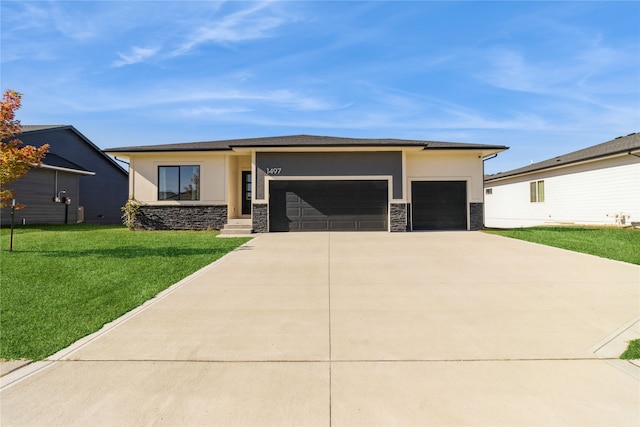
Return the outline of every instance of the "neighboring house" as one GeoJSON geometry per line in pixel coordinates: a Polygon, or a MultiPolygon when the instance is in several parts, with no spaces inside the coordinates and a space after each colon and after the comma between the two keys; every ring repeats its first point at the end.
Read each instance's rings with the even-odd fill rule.
{"type": "Polygon", "coordinates": [[[487,227],[505,228],[567,223],[572,224],[622,225],[640,222],[640,132],[626,136],[514,170],[488,176],[485,180],[485,223],[487,227]]]}
{"type": "Polygon", "coordinates": [[[130,163],[129,194],[141,203],[136,226],[148,229],[220,229],[229,223],[245,223],[246,228],[256,232],[281,231],[359,230],[401,231],[416,230],[475,230],[483,227],[483,158],[508,149],[504,146],[389,139],[364,139],[300,135],[290,136],[115,148],[104,150],[109,154],[128,159],[130,163]]]}
{"type": "MultiPolygon", "coordinates": [[[[25,205],[24,209],[17,210],[14,219],[17,224],[57,224],[85,222],[92,224],[122,224],[120,207],[126,203],[128,196],[128,173],[110,157],[72,126],[60,125],[58,126],[22,126],[22,133],[16,137],[26,145],[39,146],[49,144],[49,151],[44,157],[41,168],[33,168],[23,177],[14,182],[10,187],[16,194],[16,202],[25,205]]],[[[10,222],[10,209],[2,209],[1,221],[4,226],[10,222]]]]}

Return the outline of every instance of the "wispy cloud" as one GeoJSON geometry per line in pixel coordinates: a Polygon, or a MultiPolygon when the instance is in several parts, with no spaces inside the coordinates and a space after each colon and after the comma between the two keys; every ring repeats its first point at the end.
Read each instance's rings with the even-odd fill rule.
{"type": "Polygon", "coordinates": [[[270,112],[277,110],[281,112],[314,112],[333,111],[346,108],[346,104],[333,100],[329,97],[289,88],[246,88],[211,80],[193,80],[189,81],[165,80],[161,86],[111,88],[107,90],[91,90],[91,97],[82,94],[89,92],[85,87],[76,86],[61,98],[69,110],[88,113],[164,108],[173,108],[185,114],[198,115],[247,112],[256,110],[270,112]]]}
{"type": "Polygon", "coordinates": [[[170,56],[178,56],[189,52],[201,45],[209,43],[216,43],[223,44],[265,38],[271,35],[270,31],[282,25],[286,21],[283,17],[275,14],[269,7],[273,2],[262,2],[220,18],[216,17],[205,24],[201,25],[188,36],[179,46],[171,52],[170,56]]]}
{"type": "Polygon", "coordinates": [[[223,117],[229,115],[249,112],[254,110],[247,108],[240,107],[218,108],[210,107],[202,106],[204,107],[188,108],[180,109],[179,113],[183,116],[194,118],[210,117],[215,118],[223,117]]]}
{"type": "MultiPolygon", "coordinates": [[[[214,44],[228,46],[247,41],[273,37],[276,29],[295,18],[280,12],[276,2],[265,1],[257,3],[231,2],[185,4],[186,10],[176,11],[172,10],[180,15],[169,29],[163,25],[155,28],[155,48],[142,48],[138,46],[148,44],[142,41],[127,49],[116,52],[118,59],[112,62],[112,67],[120,67],[145,61],[151,58],[159,60],[170,60],[190,53],[201,47],[214,44]],[[244,8],[231,12],[227,11],[230,7],[237,8],[238,4],[244,8]]],[[[167,19],[173,19],[167,15],[167,19]]]]}
{"type": "Polygon", "coordinates": [[[120,52],[117,53],[120,59],[117,60],[112,63],[112,67],[120,67],[137,63],[144,61],[156,55],[159,50],[158,48],[144,48],[136,46],[132,47],[130,52],[125,54],[120,52]]]}

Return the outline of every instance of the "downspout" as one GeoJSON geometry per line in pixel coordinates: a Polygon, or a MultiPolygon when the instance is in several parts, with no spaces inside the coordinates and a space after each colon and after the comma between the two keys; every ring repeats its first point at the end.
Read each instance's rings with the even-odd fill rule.
{"type": "Polygon", "coordinates": [[[130,164],[131,163],[127,161],[119,158],[115,156],[114,155],[114,159],[129,166],[130,164]]]}
{"type": "Polygon", "coordinates": [[[482,196],[483,218],[483,222],[482,227],[484,230],[485,226],[486,209],[485,202],[485,190],[484,186],[485,168],[484,169],[485,164],[484,161],[492,159],[498,157],[498,153],[494,153],[494,154],[488,157],[483,159],[483,161],[482,166],[483,164],[482,173],[482,182],[483,180],[482,196]]]}
{"type": "MultiPolygon", "coordinates": [[[[498,153],[494,153],[493,155],[483,159],[483,162],[487,160],[493,159],[494,158],[498,156],[498,153]]],[[[484,173],[484,170],[483,171],[484,173]]]]}
{"type": "Polygon", "coordinates": [[[628,154],[636,157],[640,158],[640,155],[636,154],[632,153],[634,152],[629,151],[628,154]]]}

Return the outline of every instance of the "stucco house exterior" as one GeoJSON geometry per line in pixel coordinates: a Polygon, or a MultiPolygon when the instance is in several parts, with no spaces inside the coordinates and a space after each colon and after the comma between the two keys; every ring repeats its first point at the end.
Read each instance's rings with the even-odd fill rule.
{"type": "MultiPolygon", "coordinates": [[[[12,183],[10,187],[16,194],[16,201],[26,207],[16,211],[14,220],[16,224],[71,224],[82,222],[93,224],[122,224],[120,207],[128,200],[128,172],[102,151],[92,142],[75,128],[69,125],[23,125],[21,134],[17,136],[24,144],[38,147],[49,143],[49,151],[44,157],[41,168],[33,168],[23,177],[12,183]]],[[[0,217],[3,226],[10,223],[10,208],[3,208],[0,217]]]]}
{"type": "Polygon", "coordinates": [[[485,223],[486,227],[506,228],[556,224],[625,225],[640,222],[640,132],[629,135],[517,169],[488,176],[485,180],[485,223]]]}
{"type": "Polygon", "coordinates": [[[254,232],[346,230],[402,231],[440,229],[473,230],[483,227],[483,159],[508,148],[503,146],[411,140],[346,138],[321,136],[298,135],[290,136],[113,148],[104,151],[130,162],[129,194],[142,205],[136,219],[136,227],[148,229],[226,229],[243,227],[254,232]]]}

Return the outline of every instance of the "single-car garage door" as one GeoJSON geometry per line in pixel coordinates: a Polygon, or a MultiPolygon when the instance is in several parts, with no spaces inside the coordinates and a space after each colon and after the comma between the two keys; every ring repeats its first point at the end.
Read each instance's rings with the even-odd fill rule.
{"type": "Polygon", "coordinates": [[[314,181],[271,181],[269,188],[269,231],[387,231],[388,181],[330,181],[316,180],[314,181]]]}
{"type": "Polygon", "coordinates": [[[411,206],[412,212],[412,230],[467,230],[467,218],[466,181],[413,181],[411,186],[412,194],[411,206]]]}

